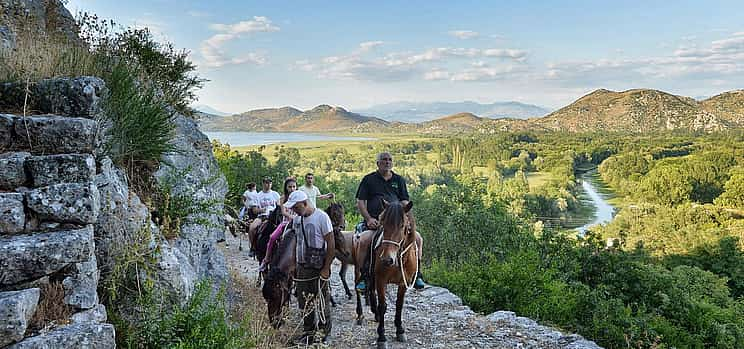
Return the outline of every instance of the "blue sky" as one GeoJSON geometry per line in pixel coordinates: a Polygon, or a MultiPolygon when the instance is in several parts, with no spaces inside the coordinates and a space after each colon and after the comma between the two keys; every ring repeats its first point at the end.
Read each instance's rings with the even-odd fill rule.
{"type": "Polygon", "coordinates": [[[86,10],[124,25],[149,26],[157,37],[191,51],[191,59],[199,65],[199,74],[210,80],[199,93],[199,103],[227,112],[240,112],[257,108],[290,105],[304,110],[322,103],[341,106],[352,110],[394,101],[456,101],[471,100],[485,103],[513,100],[553,108],[560,107],[599,87],[615,90],[651,88],[692,97],[711,96],[724,91],[744,88],[744,1],[524,1],[511,3],[491,1],[210,1],[135,0],[126,1],[70,0],[67,6],[73,13],[86,10]]]}

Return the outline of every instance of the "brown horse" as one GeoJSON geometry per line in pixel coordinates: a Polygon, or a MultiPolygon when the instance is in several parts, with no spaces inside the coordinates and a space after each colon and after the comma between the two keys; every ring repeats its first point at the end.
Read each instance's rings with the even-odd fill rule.
{"type": "MultiPolygon", "coordinates": [[[[342,231],[345,227],[345,218],[343,205],[333,202],[325,211],[329,216],[332,222],[335,244],[335,258],[339,260],[341,264],[339,273],[347,298],[351,299],[353,295],[347,283],[345,276],[348,269],[348,265],[354,263],[352,255],[352,248],[353,232],[349,231],[342,231]]],[[[335,307],[336,303],[331,294],[331,304],[335,307]]]]}
{"type": "Polygon", "coordinates": [[[293,229],[288,229],[284,234],[281,239],[276,242],[275,250],[271,257],[270,262],[264,276],[264,281],[262,289],[262,294],[267,303],[268,316],[271,324],[276,328],[282,326],[282,311],[285,306],[289,305],[290,297],[290,292],[293,286],[293,280],[295,273],[296,264],[295,253],[296,244],[295,233],[293,229]]]}
{"type": "MultiPolygon", "coordinates": [[[[363,262],[363,257],[367,253],[360,253],[359,249],[368,247],[371,252],[371,267],[373,271],[368,290],[369,302],[378,324],[377,348],[387,348],[387,340],[385,336],[384,317],[387,307],[385,291],[387,284],[398,284],[396,304],[395,324],[396,328],[396,339],[401,342],[406,342],[406,337],[401,318],[406,291],[413,286],[418,268],[419,242],[420,237],[415,233],[415,225],[413,216],[409,213],[414,204],[410,202],[405,206],[398,202],[389,203],[383,202],[384,209],[380,216],[381,238],[368,245],[360,243],[356,245],[355,258],[358,271],[363,262]]],[[[363,317],[360,296],[357,292],[357,323],[361,324],[363,317]]],[[[369,235],[375,234],[371,230],[363,233],[369,235]]],[[[357,271],[357,283],[359,280],[359,272],[357,271]]]]}
{"type": "MultiPolygon", "coordinates": [[[[296,243],[294,230],[289,228],[278,241],[267,269],[264,273],[264,283],[262,289],[262,293],[267,303],[269,318],[272,325],[277,328],[282,325],[282,311],[283,307],[289,304],[290,292],[292,288],[296,265],[295,253],[296,243]]],[[[332,223],[334,234],[339,234],[345,225],[344,209],[342,205],[337,203],[332,203],[325,211],[329,216],[332,223]]],[[[344,279],[344,285],[348,294],[351,294],[344,279]]],[[[342,274],[346,269],[342,267],[342,274]]],[[[334,235],[334,239],[338,236],[334,235]]]]}

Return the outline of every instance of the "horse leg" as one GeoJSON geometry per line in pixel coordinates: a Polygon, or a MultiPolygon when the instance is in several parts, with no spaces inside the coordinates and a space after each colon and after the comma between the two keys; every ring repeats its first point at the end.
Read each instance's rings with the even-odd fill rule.
{"type": "Polygon", "coordinates": [[[361,296],[359,292],[357,292],[356,295],[356,310],[357,318],[356,322],[358,326],[363,324],[364,315],[363,317],[363,310],[361,302],[361,296]]]}
{"type": "Polygon", "coordinates": [[[387,306],[386,301],[386,295],[385,290],[386,286],[384,282],[379,282],[376,289],[378,303],[377,310],[378,327],[377,330],[378,337],[377,340],[377,349],[387,349],[387,341],[385,335],[384,318],[386,311],[387,306]]]}
{"type": "Polygon", "coordinates": [[[407,289],[404,285],[399,285],[398,288],[396,303],[395,325],[396,327],[396,340],[400,342],[406,342],[405,330],[402,324],[402,311],[404,303],[405,296],[407,289]]]}
{"type": "Polygon", "coordinates": [[[352,294],[349,288],[346,280],[345,277],[346,272],[348,268],[348,263],[341,261],[342,264],[339,273],[340,279],[341,277],[342,284],[346,293],[346,295],[349,300],[352,299],[352,294]]]}

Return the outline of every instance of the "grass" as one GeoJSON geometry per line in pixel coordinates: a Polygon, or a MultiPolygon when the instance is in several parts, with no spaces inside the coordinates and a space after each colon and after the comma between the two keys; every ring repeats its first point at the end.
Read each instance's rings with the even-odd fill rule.
{"type": "Polygon", "coordinates": [[[64,288],[61,282],[50,282],[40,286],[40,298],[35,312],[27,328],[27,334],[32,333],[36,333],[53,323],[58,325],[70,323],[70,318],[73,312],[71,308],[64,303],[64,288]]]}
{"type": "Polygon", "coordinates": [[[538,188],[544,185],[553,179],[554,179],[554,175],[549,172],[530,172],[526,174],[529,187],[535,189],[533,188],[538,188]]]}

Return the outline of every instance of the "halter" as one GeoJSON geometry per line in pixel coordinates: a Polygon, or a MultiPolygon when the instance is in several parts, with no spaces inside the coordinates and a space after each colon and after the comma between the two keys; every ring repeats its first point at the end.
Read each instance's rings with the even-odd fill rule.
{"type": "MultiPolygon", "coordinates": [[[[418,254],[418,248],[415,239],[404,248],[403,248],[401,252],[402,245],[405,241],[405,237],[411,234],[410,228],[407,224],[404,231],[404,237],[398,242],[392,240],[388,240],[383,238],[375,248],[375,249],[379,248],[383,244],[387,243],[398,247],[398,258],[400,269],[401,277],[405,286],[407,290],[411,289],[415,283],[415,278],[418,273],[418,263],[416,263],[416,267],[415,272],[410,284],[406,281],[405,272],[403,264],[403,259],[406,254],[413,246],[417,256],[418,254]]],[[[382,225],[380,228],[380,236],[384,238],[384,228],[382,225]]],[[[379,257],[381,260],[383,252],[381,252],[379,257]]]]}

